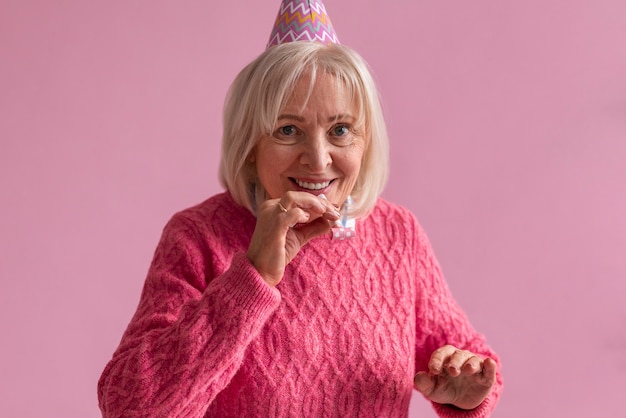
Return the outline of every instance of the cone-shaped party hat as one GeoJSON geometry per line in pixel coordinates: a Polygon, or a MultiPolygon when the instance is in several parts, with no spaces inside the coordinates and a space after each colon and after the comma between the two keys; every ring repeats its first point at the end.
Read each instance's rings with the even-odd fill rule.
{"type": "Polygon", "coordinates": [[[325,7],[321,0],[282,0],[280,7],[267,47],[268,48],[275,45],[297,41],[308,41],[329,44],[333,43],[340,44],[330,19],[326,13],[325,7]]]}

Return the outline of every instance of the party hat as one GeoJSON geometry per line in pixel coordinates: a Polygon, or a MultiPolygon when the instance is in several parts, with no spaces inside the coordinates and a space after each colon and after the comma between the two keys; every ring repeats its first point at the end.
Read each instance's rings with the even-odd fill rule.
{"type": "Polygon", "coordinates": [[[333,27],[330,19],[326,13],[325,7],[321,0],[282,0],[278,14],[267,47],[295,41],[307,41],[328,44],[334,43],[339,45],[339,41],[333,27]]]}

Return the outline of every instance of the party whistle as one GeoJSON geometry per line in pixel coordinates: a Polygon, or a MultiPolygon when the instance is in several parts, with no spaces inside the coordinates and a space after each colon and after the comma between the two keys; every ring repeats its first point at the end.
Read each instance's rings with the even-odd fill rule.
{"type": "MultiPolygon", "coordinates": [[[[343,240],[350,239],[356,236],[356,222],[355,218],[348,216],[350,210],[353,203],[353,199],[349,195],[343,205],[341,218],[335,221],[335,226],[331,229],[332,233],[332,240],[343,240]]],[[[318,196],[327,200],[326,196],[322,194],[318,196]]]]}

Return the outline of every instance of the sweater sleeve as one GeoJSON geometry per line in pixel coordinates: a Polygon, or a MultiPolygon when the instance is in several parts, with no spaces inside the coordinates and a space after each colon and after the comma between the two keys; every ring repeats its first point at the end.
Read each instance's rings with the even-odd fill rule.
{"type": "Polygon", "coordinates": [[[469,418],[488,417],[495,407],[503,387],[502,377],[500,372],[501,364],[499,358],[487,344],[485,338],[473,328],[466,315],[454,299],[446,283],[440,267],[436,259],[429,241],[423,229],[415,221],[414,226],[416,240],[415,245],[418,256],[416,269],[419,280],[416,312],[417,316],[416,320],[417,326],[416,371],[427,370],[427,365],[433,351],[447,344],[453,345],[458,348],[468,350],[476,354],[490,357],[495,360],[498,365],[496,380],[491,392],[482,404],[472,410],[463,410],[450,405],[437,404],[433,402],[433,406],[439,417],[460,417],[469,418]]]}
{"type": "Polygon", "coordinates": [[[158,416],[201,417],[214,398],[230,381],[242,363],[245,350],[280,303],[280,293],[265,283],[243,253],[235,254],[229,267],[220,275],[212,278],[208,259],[213,256],[193,226],[182,216],[175,216],[165,228],[147,276],[137,310],[112,358],[105,368],[98,384],[99,404],[104,417],[154,417],[158,416]]]}

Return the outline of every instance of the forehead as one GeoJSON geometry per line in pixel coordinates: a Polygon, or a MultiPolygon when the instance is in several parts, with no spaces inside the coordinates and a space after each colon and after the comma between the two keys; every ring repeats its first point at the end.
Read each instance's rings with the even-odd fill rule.
{"type": "Polygon", "coordinates": [[[319,110],[324,109],[329,112],[354,113],[355,109],[355,101],[344,82],[337,77],[331,74],[321,74],[314,78],[309,74],[305,74],[296,82],[292,91],[288,96],[282,108],[281,113],[288,111],[289,113],[302,114],[311,109],[319,110]]]}

